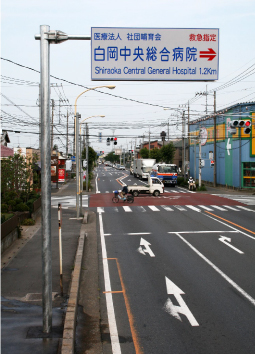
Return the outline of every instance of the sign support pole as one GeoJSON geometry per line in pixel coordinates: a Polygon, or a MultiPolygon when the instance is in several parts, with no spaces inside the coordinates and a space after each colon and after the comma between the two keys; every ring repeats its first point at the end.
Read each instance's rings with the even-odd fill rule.
{"type": "Polygon", "coordinates": [[[50,27],[46,25],[42,25],[40,28],[41,35],[40,48],[40,68],[41,74],[40,93],[41,139],[41,195],[42,201],[41,205],[42,223],[42,296],[43,318],[43,333],[50,333],[52,329],[52,262],[51,239],[51,155],[50,132],[50,77],[49,73],[50,59],[50,44],[48,40],[48,34],[50,27]]]}

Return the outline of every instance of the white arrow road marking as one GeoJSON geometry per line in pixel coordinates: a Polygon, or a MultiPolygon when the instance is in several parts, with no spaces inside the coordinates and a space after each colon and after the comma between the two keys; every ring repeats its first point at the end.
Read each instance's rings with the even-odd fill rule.
{"type": "Polygon", "coordinates": [[[149,242],[142,238],[141,237],[140,243],[140,247],[138,248],[138,252],[139,252],[144,255],[146,254],[144,253],[148,253],[151,257],[155,257],[154,253],[152,251],[149,246],[152,245],[149,242]]]}
{"type": "Polygon", "coordinates": [[[196,320],[191,312],[182,298],[181,294],[185,294],[182,290],[169,279],[165,276],[166,282],[167,293],[170,295],[174,295],[179,304],[179,306],[173,305],[172,301],[168,298],[164,306],[165,311],[167,312],[174,317],[182,322],[182,320],[179,314],[182,314],[186,316],[192,326],[199,326],[198,322],[196,320]]]}
{"type": "Polygon", "coordinates": [[[226,146],[228,154],[229,156],[230,154],[229,148],[230,149],[231,149],[230,138],[228,138],[227,145],[226,146]]]}
{"type": "Polygon", "coordinates": [[[220,236],[219,241],[220,241],[233,249],[237,252],[241,254],[243,254],[245,253],[240,250],[231,245],[229,242],[231,242],[231,238],[226,237],[224,236],[220,236]]]}

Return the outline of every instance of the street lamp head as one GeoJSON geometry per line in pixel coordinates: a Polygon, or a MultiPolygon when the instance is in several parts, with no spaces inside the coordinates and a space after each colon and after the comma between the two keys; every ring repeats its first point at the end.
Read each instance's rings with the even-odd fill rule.
{"type": "Polygon", "coordinates": [[[116,86],[112,85],[107,85],[109,86],[105,86],[110,89],[115,89],[116,86]]]}
{"type": "Polygon", "coordinates": [[[99,117],[106,117],[104,115],[100,115],[99,117]]]}

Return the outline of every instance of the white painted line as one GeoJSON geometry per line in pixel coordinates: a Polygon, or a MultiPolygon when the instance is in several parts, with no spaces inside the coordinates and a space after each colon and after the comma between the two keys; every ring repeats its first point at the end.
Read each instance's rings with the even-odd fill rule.
{"type": "Polygon", "coordinates": [[[137,206],[138,210],[141,212],[146,212],[146,209],[142,206],[137,206]]]}
{"type": "Polygon", "coordinates": [[[183,237],[178,233],[175,234],[184,242],[198,255],[208,264],[219,274],[230,284],[253,305],[255,306],[255,299],[253,298],[247,293],[236,283],[230,278],[222,271],[207,258],[193,246],[183,237]]]}
{"type": "Polygon", "coordinates": [[[113,234],[104,234],[104,236],[111,236],[113,234]]]}
{"type": "Polygon", "coordinates": [[[125,211],[126,212],[132,212],[131,208],[128,206],[123,206],[123,208],[125,211]]]}
{"type": "Polygon", "coordinates": [[[97,212],[100,213],[104,213],[104,208],[102,207],[97,207],[97,212]]]}
{"type": "Polygon", "coordinates": [[[118,208],[117,207],[113,207],[113,208],[115,212],[119,212],[118,208]]]}
{"type": "Polygon", "coordinates": [[[206,206],[202,205],[198,205],[198,207],[200,207],[204,209],[209,211],[213,211],[214,210],[206,206]]]}
{"type": "Polygon", "coordinates": [[[187,205],[185,206],[195,211],[200,212],[201,212],[201,210],[197,208],[192,205],[187,205]]]}
{"type": "Polygon", "coordinates": [[[235,206],[237,207],[244,210],[248,211],[255,212],[255,211],[245,207],[241,206],[237,205],[239,206],[235,206]]]}
{"type": "Polygon", "coordinates": [[[111,285],[108,264],[106,246],[105,242],[103,224],[102,215],[100,212],[99,217],[100,230],[101,244],[102,252],[103,266],[105,286],[105,292],[107,309],[108,321],[112,347],[112,353],[115,354],[121,354],[121,350],[120,346],[118,333],[113,302],[111,290],[111,285]]]}
{"type": "Polygon", "coordinates": [[[149,208],[153,211],[160,211],[157,207],[153,206],[148,206],[148,208],[149,208]]]}
{"type": "Polygon", "coordinates": [[[188,211],[186,209],[181,206],[177,205],[174,205],[175,208],[181,211],[188,211]]]}
{"type": "Polygon", "coordinates": [[[235,211],[241,211],[233,207],[227,205],[223,205],[224,207],[235,211]]]}
{"type": "Polygon", "coordinates": [[[109,191],[104,192],[107,193],[109,193],[109,191]]]}
{"type": "Polygon", "coordinates": [[[219,206],[213,205],[210,206],[212,207],[219,210],[223,211],[227,211],[227,210],[219,206]]]}
{"type": "MultiPolygon", "coordinates": [[[[230,228],[254,240],[255,240],[255,237],[252,236],[236,228],[233,228],[235,227],[228,225],[230,224],[225,223],[222,221],[218,220],[218,219],[211,216],[207,214],[203,214],[210,218],[228,227],[229,228],[230,228]]],[[[222,231],[225,232],[227,231],[222,231]]]]}
{"type": "Polygon", "coordinates": [[[141,232],[137,233],[127,233],[127,235],[148,235],[152,233],[150,232],[141,232]]]}
{"type": "MultiPolygon", "coordinates": [[[[205,233],[239,233],[239,231],[238,230],[228,231],[211,231],[205,230],[207,231],[189,231],[177,232],[180,234],[189,234],[196,233],[194,234],[200,233],[204,234],[205,233]]],[[[170,234],[176,234],[176,232],[167,232],[170,234]]]]}
{"type": "Polygon", "coordinates": [[[98,180],[98,175],[97,173],[95,181],[96,185],[96,193],[100,193],[98,190],[98,185],[97,178],[98,180]]]}
{"type": "Polygon", "coordinates": [[[161,205],[162,208],[167,211],[175,211],[173,209],[168,206],[164,205],[161,205]]]}

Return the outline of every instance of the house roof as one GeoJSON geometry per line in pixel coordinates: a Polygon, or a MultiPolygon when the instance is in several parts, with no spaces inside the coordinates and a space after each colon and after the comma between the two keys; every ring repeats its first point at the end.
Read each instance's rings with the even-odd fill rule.
{"type": "Polygon", "coordinates": [[[13,149],[10,148],[3,145],[1,145],[1,157],[6,157],[13,156],[14,154],[14,153],[13,149]]]}

